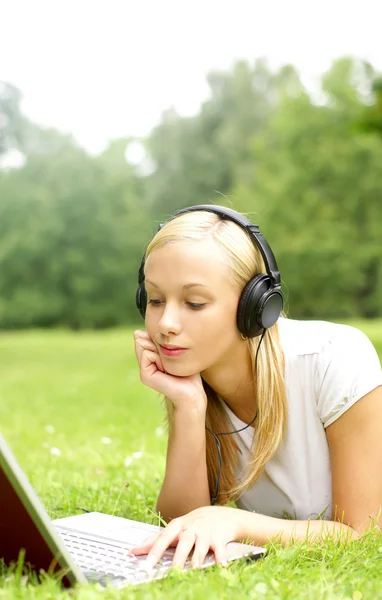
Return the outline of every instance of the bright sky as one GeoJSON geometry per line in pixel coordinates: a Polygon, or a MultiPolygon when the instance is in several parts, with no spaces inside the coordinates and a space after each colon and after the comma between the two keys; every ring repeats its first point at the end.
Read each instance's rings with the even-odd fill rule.
{"type": "Polygon", "coordinates": [[[0,0],[0,79],[16,84],[24,94],[22,109],[35,122],[72,132],[78,141],[92,152],[100,152],[110,139],[127,135],[145,135],[158,122],[162,111],[173,104],[182,115],[193,114],[209,93],[204,76],[210,68],[230,68],[235,59],[245,58],[251,61],[260,56],[266,56],[272,69],[290,62],[297,67],[305,84],[313,89],[320,74],[327,70],[335,57],[349,54],[370,61],[375,68],[382,71],[381,0],[310,0],[89,0],[0,0]]]}

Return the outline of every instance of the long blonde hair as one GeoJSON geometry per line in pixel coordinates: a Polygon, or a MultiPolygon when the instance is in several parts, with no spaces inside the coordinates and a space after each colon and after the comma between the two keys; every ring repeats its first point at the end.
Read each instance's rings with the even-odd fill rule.
{"type": "MultiPolygon", "coordinates": [[[[287,418],[287,404],[284,377],[284,357],[280,343],[278,323],[267,330],[258,353],[257,368],[255,368],[255,359],[260,337],[250,338],[246,342],[249,346],[256,392],[257,407],[256,432],[256,447],[252,449],[251,455],[245,470],[238,479],[238,467],[240,463],[240,449],[234,436],[221,436],[222,469],[217,503],[224,504],[239,497],[247,489],[253,486],[262,473],[266,464],[274,455],[284,436],[287,418]]],[[[255,247],[248,234],[236,224],[227,220],[221,220],[216,214],[204,211],[196,211],[182,214],[166,222],[153,238],[146,250],[145,259],[154,251],[169,243],[180,241],[195,241],[211,237],[223,251],[233,280],[241,290],[252,277],[260,273],[267,273],[259,250],[255,247]]],[[[213,389],[203,380],[204,388],[208,399],[206,418],[206,426],[216,433],[232,431],[232,427],[223,404],[213,389]]],[[[206,455],[209,487],[211,496],[214,492],[218,471],[218,455],[215,441],[211,433],[206,433],[206,455]]],[[[173,422],[173,403],[164,396],[167,412],[167,421],[170,429],[173,422]]]]}

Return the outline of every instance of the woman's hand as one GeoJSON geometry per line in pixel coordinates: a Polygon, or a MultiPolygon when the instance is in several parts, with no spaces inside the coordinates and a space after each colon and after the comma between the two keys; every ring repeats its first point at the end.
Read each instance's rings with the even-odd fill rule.
{"type": "Polygon", "coordinates": [[[242,520],[242,512],[234,508],[226,507],[206,506],[192,511],[181,517],[172,520],[162,532],[149,537],[141,546],[133,548],[128,552],[137,555],[147,554],[148,566],[154,567],[162,557],[163,553],[171,546],[177,546],[173,560],[172,566],[183,568],[190,552],[194,548],[191,564],[193,568],[201,567],[208,552],[212,550],[215,555],[216,562],[227,567],[226,550],[226,544],[232,541],[240,541],[244,536],[242,520]]]}
{"type": "Polygon", "coordinates": [[[155,345],[147,332],[139,330],[134,332],[135,350],[140,369],[140,376],[142,383],[164,395],[170,399],[176,408],[186,405],[193,407],[199,408],[205,411],[207,404],[207,400],[200,374],[184,377],[175,376],[170,374],[165,371],[161,358],[155,345]]]}

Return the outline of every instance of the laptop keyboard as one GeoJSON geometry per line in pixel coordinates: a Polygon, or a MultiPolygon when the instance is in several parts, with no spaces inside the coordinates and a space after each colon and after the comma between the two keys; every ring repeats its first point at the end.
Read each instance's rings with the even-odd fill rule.
{"type": "MultiPolygon", "coordinates": [[[[166,551],[158,565],[148,569],[145,558],[127,554],[129,547],[125,545],[121,545],[117,542],[101,541],[61,529],[56,528],[70,553],[89,581],[98,582],[104,585],[108,583],[117,587],[122,587],[128,583],[133,584],[143,583],[155,579],[163,578],[171,567],[175,549],[171,548],[166,551]]],[[[215,564],[214,553],[209,552],[202,566],[207,566],[215,564]]],[[[185,570],[191,569],[191,562],[188,558],[185,564],[185,570]]]]}

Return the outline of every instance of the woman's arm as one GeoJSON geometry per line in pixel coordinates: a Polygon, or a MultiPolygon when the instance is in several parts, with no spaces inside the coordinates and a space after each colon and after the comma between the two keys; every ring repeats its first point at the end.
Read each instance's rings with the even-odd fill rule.
{"type": "Polygon", "coordinates": [[[359,400],[339,418],[335,422],[328,426],[326,432],[330,450],[332,477],[332,518],[346,523],[361,534],[371,523],[371,518],[375,524],[380,526],[382,522],[381,514],[382,508],[382,386],[379,386],[359,400]]]}
{"type": "Polygon", "coordinates": [[[174,520],[158,536],[132,551],[136,554],[149,554],[153,564],[159,560],[168,546],[177,543],[173,565],[182,566],[194,545],[193,566],[200,565],[209,549],[213,549],[219,563],[225,564],[225,546],[228,542],[250,540],[257,544],[264,544],[273,539],[279,539],[285,546],[298,540],[324,541],[326,536],[342,540],[359,538],[370,525],[382,525],[382,385],[359,400],[331,425],[326,429],[330,449],[332,476],[332,501],[333,509],[331,521],[321,520],[304,521],[279,519],[235,508],[208,506],[202,507],[174,520]]]}
{"type": "Polygon", "coordinates": [[[236,541],[242,541],[249,540],[254,543],[259,545],[263,545],[273,540],[280,541],[284,546],[292,544],[296,541],[307,541],[313,543],[319,541],[323,541],[327,538],[343,541],[360,537],[360,533],[346,524],[334,521],[320,520],[296,520],[280,519],[259,514],[249,512],[240,509],[240,515],[237,515],[239,524],[238,528],[239,534],[236,541]]]}
{"type": "Polygon", "coordinates": [[[174,416],[173,423],[170,428],[168,446],[165,478],[157,502],[156,510],[168,521],[201,506],[209,505],[210,501],[206,462],[205,423],[207,401],[200,373],[185,377],[176,377],[166,372],[164,368],[156,346],[146,331],[136,330],[134,334],[136,356],[140,367],[140,376],[142,383],[164,395],[173,403],[174,416]]]}
{"type": "Polygon", "coordinates": [[[244,534],[258,543],[265,543],[275,536],[279,536],[284,545],[294,540],[315,539],[328,535],[359,537],[370,525],[382,526],[382,386],[379,386],[359,400],[332,424],[328,426],[326,431],[330,451],[332,478],[332,521],[313,520],[309,521],[284,520],[252,514],[246,518],[244,513],[240,516],[244,534]]]}
{"type": "Polygon", "coordinates": [[[274,539],[280,541],[285,545],[292,543],[297,540],[306,540],[311,542],[325,540],[325,536],[336,537],[341,540],[359,537],[359,533],[350,527],[337,522],[329,521],[297,521],[278,519],[236,508],[217,506],[206,506],[197,509],[179,518],[174,519],[161,533],[150,537],[143,544],[132,549],[131,553],[137,555],[147,554],[147,564],[153,566],[157,564],[169,546],[176,546],[172,566],[183,567],[188,556],[194,547],[192,558],[192,566],[197,567],[201,566],[209,550],[213,549],[217,563],[227,565],[226,544],[232,541],[243,542],[251,541],[256,545],[263,545],[274,539]]]}
{"type": "Polygon", "coordinates": [[[185,407],[187,408],[174,408],[174,422],[169,435],[165,478],[157,502],[156,509],[167,522],[172,519],[202,506],[210,505],[210,501],[206,460],[205,409],[185,407]]]}

